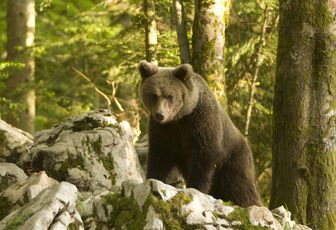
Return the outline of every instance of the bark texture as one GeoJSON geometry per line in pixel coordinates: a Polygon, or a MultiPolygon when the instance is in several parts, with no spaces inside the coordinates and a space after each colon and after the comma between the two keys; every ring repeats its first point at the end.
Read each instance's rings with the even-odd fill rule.
{"type": "Polygon", "coordinates": [[[15,101],[23,104],[24,108],[22,112],[20,112],[18,118],[11,117],[7,117],[7,121],[13,125],[26,131],[33,133],[34,131],[35,115],[35,92],[32,87],[32,83],[34,79],[35,65],[34,58],[30,49],[34,44],[35,18],[35,4],[34,0],[7,0],[7,56],[9,61],[22,62],[26,66],[22,69],[13,71],[8,79],[7,84],[8,93],[10,98],[15,101]]]}
{"type": "Polygon", "coordinates": [[[174,22],[176,29],[178,40],[180,55],[181,63],[191,63],[191,61],[189,43],[186,26],[185,13],[182,0],[173,0],[172,2],[172,6],[174,18],[174,22]]]}
{"type": "Polygon", "coordinates": [[[277,70],[274,105],[274,132],[273,155],[273,177],[270,208],[285,204],[299,222],[310,225],[314,229],[336,229],[336,82],[336,29],[335,14],[336,0],[330,0],[280,0],[280,23],[277,70]]]}
{"type": "Polygon", "coordinates": [[[145,33],[146,53],[146,59],[148,62],[152,62],[156,64],[157,64],[157,34],[156,30],[155,9],[155,4],[154,0],[144,0],[144,10],[146,17],[145,33]]]}
{"type": "Polygon", "coordinates": [[[193,27],[192,48],[193,46],[192,58],[192,62],[195,72],[203,76],[207,81],[224,107],[227,105],[225,80],[224,73],[224,55],[225,33],[225,19],[228,12],[229,0],[195,0],[195,15],[193,27]]]}

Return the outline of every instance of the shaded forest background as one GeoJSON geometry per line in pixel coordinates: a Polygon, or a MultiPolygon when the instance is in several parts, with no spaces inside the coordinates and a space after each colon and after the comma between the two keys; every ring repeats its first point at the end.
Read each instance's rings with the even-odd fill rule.
{"type": "MultiPolygon", "coordinates": [[[[138,61],[145,59],[145,15],[143,9],[143,0],[117,1],[81,0],[73,1],[51,0],[37,0],[36,7],[35,45],[27,51],[35,55],[35,80],[23,87],[34,87],[36,95],[36,116],[35,123],[36,131],[46,129],[70,116],[76,115],[93,109],[107,108],[107,100],[96,91],[99,90],[109,97],[113,112],[120,120],[127,119],[139,133],[140,137],[146,133],[146,114],[139,100],[137,87],[140,79],[137,70],[138,61]]],[[[253,101],[252,115],[249,122],[248,137],[254,153],[258,186],[267,205],[270,194],[272,135],[272,109],[276,56],[278,21],[278,6],[276,0],[237,0],[231,2],[230,11],[226,21],[225,64],[225,73],[228,103],[227,108],[229,114],[241,131],[246,133],[248,106],[253,101]],[[254,97],[250,98],[252,85],[256,86],[254,97]]],[[[155,1],[157,36],[157,59],[160,66],[175,66],[180,64],[179,51],[171,0],[155,1]]],[[[6,1],[0,1],[0,118],[17,117],[21,110],[25,109],[23,105],[12,99],[6,94],[6,80],[13,69],[22,68],[23,63],[6,61],[6,1]]],[[[186,24],[189,41],[191,44],[192,28],[194,13],[194,1],[186,0],[184,4],[186,15],[186,24]]]]}

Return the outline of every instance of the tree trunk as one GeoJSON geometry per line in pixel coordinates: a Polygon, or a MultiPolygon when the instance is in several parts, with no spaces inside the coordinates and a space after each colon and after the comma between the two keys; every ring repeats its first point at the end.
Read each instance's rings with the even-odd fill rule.
{"type": "Polygon", "coordinates": [[[189,46],[189,42],[187,34],[185,17],[185,13],[182,0],[173,0],[172,2],[172,6],[174,18],[174,22],[176,29],[178,40],[180,55],[181,63],[191,63],[190,50],[189,46]]]}
{"type": "Polygon", "coordinates": [[[7,0],[7,46],[8,60],[10,61],[21,62],[25,64],[25,68],[11,72],[7,82],[7,88],[10,99],[14,101],[22,103],[23,109],[19,114],[17,119],[12,116],[7,118],[7,121],[13,125],[24,130],[32,133],[34,132],[35,114],[35,92],[32,86],[34,78],[35,64],[34,57],[30,48],[34,45],[35,17],[35,5],[34,0],[7,0]]]}
{"type": "Polygon", "coordinates": [[[156,64],[157,64],[157,35],[156,30],[155,9],[155,5],[154,0],[144,0],[144,10],[146,17],[145,33],[146,53],[146,59],[148,62],[152,62],[156,64]]]}
{"type": "Polygon", "coordinates": [[[225,30],[225,18],[228,11],[229,0],[215,0],[211,1],[201,0],[195,0],[195,14],[193,28],[192,45],[193,49],[192,58],[192,63],[194,70],[205,78],[213,90],[223,106],[226,108],[227,104],[225,79],[224,74],[225,70],[224,65],[224,52],[225,30]]]}
{"type": "Polygon", "coordinates": [[[280,23],[277,70],[274,105],[273,170],[271,202],[271,208],[284,205],[293,213],[296,220],[309,225],[314,229],[336,229],[336,90],[336,24],[335,20],[336,2],[331,0],[300,0],[296,1],[280,0],[280,23]]]}

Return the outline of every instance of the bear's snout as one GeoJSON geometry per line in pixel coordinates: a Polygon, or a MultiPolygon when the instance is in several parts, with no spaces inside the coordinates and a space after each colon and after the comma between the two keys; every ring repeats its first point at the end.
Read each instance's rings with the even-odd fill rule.
{"type": "Polygon", "coordinates": [[[159,122],[163,121],[165,117],[164,116],[162,112],[157,112],[154,116],[155,120],[157,120],[159,122]]]}

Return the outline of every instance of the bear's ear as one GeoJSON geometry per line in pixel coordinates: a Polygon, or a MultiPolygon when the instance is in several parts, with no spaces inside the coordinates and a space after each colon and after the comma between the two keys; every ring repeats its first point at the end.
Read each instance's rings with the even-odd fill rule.
{"type": "Polygon", "coordinates": [[[189,64],[183,64],[181,65],[174,70],[174,76],[184,82],[190,79],[192,75],[193,71],[193,69],[191,65],[189,64]]]}
{"type": "Polygon", "coordinates": [[[158,72],[158,67],[154,64],[150,63],[146,61],[141,61],[138,66],[138,69],[140,73],[142,79],[145,79],[151,76],[157,72],[158,72]]]}

